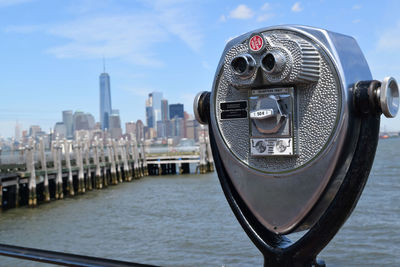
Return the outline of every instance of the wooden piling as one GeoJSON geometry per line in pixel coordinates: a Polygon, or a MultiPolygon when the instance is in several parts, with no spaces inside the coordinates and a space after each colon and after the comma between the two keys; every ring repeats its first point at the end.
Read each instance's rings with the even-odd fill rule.
{"type": "Polygon", "coordinates": [[[86,190],[92,190],[92,179],[91,170],[91,166],[89,158],[90,154],[90,148],[91,148],[89,139],[87,137],[84,141],[84,148],[83,146],[85,156],[86,174],[86,190]]]}
{"type": "Polygon", "coordinates": [[[36,186],[36,174],[34,162],[34,142],[32,137],[30,137],[28,146],[26,148],[26,168],[27,170],[30,174],[28,185],[29,194],[28,201],[28,205],[29,207],[33,207],[37,205],[36,186]]]}
{"type": "Polygon", "coordinates": [[[44,171],[44,179],[43,183],[44,187],[43,191],[44,197],[44,201],[48,202],[50,201],[49,184],[47,167],[47,163],[45,153],[45,148],[43,138],[40,138],[39,148],[40,152],[41,163],[42,171],[44,171]]]}
{"type": "Polygon", "coordinates": [[[84,175],[83,164],[82,154],[81,145],[79,140],[76,140],[73,146],[75,154],[76,164],[78,168],[78,193],[84,193],[85,191],[84,175]]]}
{"type": "Polygon", "coordinates": [[[111,139],[109,139],[107,144],[108,154],[108,158],[111,164],[111,170],[110,168],[111,176],[111,184],[115,185],[119,183],[118,182],[116,170],[116,166],[115,159],[113,151],[113,147],[111,139]]]}
{"type": "Polygon", "coordinates": [[[68,170],[67,189],[68,193],[70,196],[74,196],[75,194],[74,190],[73,181],[72,171],[70,159],[71,141],[64,139],[64,144],[65,158],[66,166],[68,170]]]}
{"type": "Polygon", "coordinates": [[[56,181],[55,198],[58,199],[63,199],[64,196],[63,191],[62,169],[62,147],[59,140],[57,138],[56,141],[53,143],[54,145],[53,149],[54,153],[53,157],[54,159],[54,164],[56,168],[57,172],[56,181]]]}

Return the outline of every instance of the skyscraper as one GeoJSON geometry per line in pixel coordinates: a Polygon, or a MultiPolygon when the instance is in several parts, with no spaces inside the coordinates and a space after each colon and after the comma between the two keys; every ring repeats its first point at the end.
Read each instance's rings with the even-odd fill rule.
{"type": "Polygon", "coordinates": [[[152,102],[154,121],[154,126],[157,126],[155,125],[157,121],[162,120],[161,117],[161,100],[163,97],[163,93],[161,92],[152,92],[152,96],[153,100],[152,102]]]}
{"type": "Polygon", "coordinates": [[[74,115],[73,116],[73,125],[74,131],[85,130],[89,130],[89,123],[88,119],[86,115],[83,111],[75,111],[74,115]]]}
{"type": "Polygon", "coordinates": [[[169,118],[172,119],[176,117],[180,118],[184,118],[184,106],[185,105],[177,103],[179,104],[173,104],[169,105],[169,118]]]}
{"type": "Polygon", "coordinates": [[[62,114],[63,122],[66,128],[66,137],[69,138],[73,138],[73,114],[72,110],[66,110],[62,112],[62,114]]]}
{"type": "Polygon", "coordinates": [[[121,122],[119,114],[119,110],[112,110],[112,112],[109,117],[109,130],[112,138],[117,139],[121,138],[122,135],[121,122]]]}
{"type": "Polygon", "coordinates": [[[156,126],[157,121],[158,121],[162,120],[161,101],[163,94],[160,92],[153,92],[148,95],[148,99],[146,101],[146,122],[148,127],[151,128],[156,128],[157,124],[156,126]]]}
{"type": "Polygon", "coordinates": [[[152,95],[150,92],[148,99],[146,101],[146,123],[149,128],[153,128],[154,126],[154,122],[153,105],[152,107],[153,99],[152,95]]]}
{"type": "Polygon", "coordinates": [[[103,130],[109,128],[109,117],[111,114],[112,110],[111,99],[110,80],[110,76],[105,71],[101,74],[99,78],[100,82],[100,118],[101,126],[103,130]]]}
{"type": "Polygon", "coordinates": [[[166,99],[162,99],[161,102],[161,120],[165,122],[165,121],[169,120],[169,113],[168,100],[166,99]]]}
{"type": "Polygon", "coordinates": [[[21,136],[21,126],[18,122],[17,120],[15,127],[15,140],[18,141],[20,140],[21,136]]]}

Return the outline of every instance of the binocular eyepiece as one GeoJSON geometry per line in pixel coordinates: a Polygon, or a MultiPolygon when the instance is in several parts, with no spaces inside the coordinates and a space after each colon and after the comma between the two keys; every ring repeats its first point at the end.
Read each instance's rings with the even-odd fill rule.
{"type": "Polygon", "coordinates": [[[381,113],[390,118],[395,117],[399,108],[399,89],[395,78],[387,77],[382,82],[373,80],[367,63],[356,41],[351,37],[316,28],[294,25],[272,27],[246,33],[230,41],[226,46],[217,69],[211,92],[200,92],[194,100],[194,113],[199,123],[208,124],[213,155],[221,184],[229,203],[237,218],[248,235],[266,257],[275,259],[277,266],[281,266],[282,255],[307,259],[314,258],[340,228],[356,204],[367,179],[374,157],[378,139],[381,113]],[[282,237],[290,233],[307,230],[307,234],[291,245],[282,237]],[[313,256],[304,254],[306,250],[314,252],[313,256]],[[313,248],[307,247],[312,242],[313,248]]]}
{"type": "MultiPolygon", "coordinates": [[[[242,54],[233,58],[230,65],[234,74],[241,78],[248,78],[254,74],[256,67],[255,59],[249,54],[242,54]]],[[[271,51],[265,54],[261,59],[261,67],[264,72],[271,74],[276,74],[280,72],[284,69],[286,62],[285,54],[284,56],[279,50],[277,51],[271,51]]]]}

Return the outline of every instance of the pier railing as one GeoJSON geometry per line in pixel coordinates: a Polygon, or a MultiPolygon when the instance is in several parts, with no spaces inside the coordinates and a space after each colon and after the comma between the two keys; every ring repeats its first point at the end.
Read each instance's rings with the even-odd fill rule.
{"type": "Polygon", "coordinates": [[[71,196],[84,193],[89,190],[105,188],[110,185],[131,181],[147,175],[181,174],[190,172],[190,164],[196,164],[196,172],[205,173],[213,170],[213,160],[208,140],[203,138],[198,146],[188,147],[177,147],[157,148],[146,146],[141,142],[127,139],[114,140],[110,139],[105,140],[99,139],[90,140],[84,139],[74,141],[63,139],[54,140],[50,145],[50,149],[46,150],[42,138],[37,143],[31,138],[26,146],[21,146],[15,151],[4,153],[0,154],[0,204],[3,209],[11,208],[23,205],[35,206],[40,202],[47,202],[53,199],[61,199],[65,196],[71,196]]]}

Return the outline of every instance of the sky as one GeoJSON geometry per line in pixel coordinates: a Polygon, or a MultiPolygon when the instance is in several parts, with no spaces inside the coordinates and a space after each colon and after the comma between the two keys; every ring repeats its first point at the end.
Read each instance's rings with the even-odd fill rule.
{"type": "MultiPolygon", "coordinates": [[[[304,1],[264,1],[158,0],[146,1],[124,0],[0,0],[0,137],[13,137],[16,121],[26,130],[31,125],[39,125],[47,132],[57,122],[62,120],[62,110],[79,110],[91,113],[99,120],[99,76],[103,69],[103,56],[106,63],[106,70],[111,78],[112,107],[120,110],[122,123],[145,118],[145,100],[149,92],[161,91],[170,103],[183,103],[186,111],[192,113],[193,97],[200,91],[210,91],[218,61],[228,40],[249,31],[263,27],[286,24],[299,24],[323,28],[355,37],[366,57],[375,80],[381,80],[386,76],[393,76],[400,80],[400,1],[383,0],[379,1],[330,1],[326,0],[304,1]]],[[[383,118],[381,128],[389,131],[400,130],[400,117],[390,120],[383,118]]]]}

